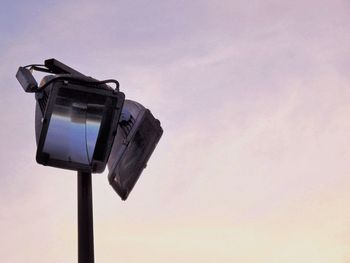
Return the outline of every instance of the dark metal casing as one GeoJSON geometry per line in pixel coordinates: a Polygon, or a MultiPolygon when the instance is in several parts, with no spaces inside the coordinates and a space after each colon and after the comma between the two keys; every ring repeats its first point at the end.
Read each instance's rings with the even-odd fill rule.
{"type": "Polygon", "coordinates": [[[23,67],[19,67],[18,72],[17,70],[16,77],[17,79],[21,85],[25,92],[33,92],[38,88],[37,83],[35,79],[29,70],[23,67]]]}

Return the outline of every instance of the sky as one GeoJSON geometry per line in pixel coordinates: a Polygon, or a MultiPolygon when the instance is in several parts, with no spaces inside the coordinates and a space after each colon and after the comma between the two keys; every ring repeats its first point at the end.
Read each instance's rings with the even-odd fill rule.
{"type": "Polygon", "coordinates": [[[56,263],[77,261],[77,219],[76,176],[74,172],[41,166],[35,163],[34,96],[24,92],[15,78],[17,67],[55,58],[85,74],[100,79],[116,78],[127,99],[135,100],[146,106],[161,122],[164,133],[147,166],[127,201],[123,202],[108,184],[107,172],[93,175],[95,262],[245,262],[345,263],[350,261],[350,103],[350,39],[349,22],[350,2],[346,0],[267,0],[119,1],[106,0],[16,1],[2,0],[0,15],[0,79],[2,84],[0,102],[2,128],[0,153],[2,174],[0,178],[0,256],[2,262],[49,262],[56,263]]]}

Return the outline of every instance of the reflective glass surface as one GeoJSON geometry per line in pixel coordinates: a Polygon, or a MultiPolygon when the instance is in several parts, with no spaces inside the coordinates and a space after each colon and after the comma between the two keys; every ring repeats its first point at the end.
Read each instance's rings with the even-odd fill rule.
{"type": "Polygon", "coordinates": [[[61,88],[58,93],[53,109],[43,149],[43,152],[50,155],[50,159],[54,159],[85,164],[90,164],[92,159],[103,115],[105,98],[96,94],[89,94],[78,91],[61,88]]]}
{"type": "MultiPolygon", "coordinates": [[[[142,171],[145,167],[149,158],[160,138],[162,131],[159,125],[155,125],[155,121],[153,117],[147,116],[138,127],[136,133],[121,156],[115,156],[116,160],[110,170],[109,178],[112,178],[112,185],[124,201],[126,199],[136,183],[142,171]]],[[[119,149],[115,149],[116,151],[124,149],[119,144],[119,149]]]]}

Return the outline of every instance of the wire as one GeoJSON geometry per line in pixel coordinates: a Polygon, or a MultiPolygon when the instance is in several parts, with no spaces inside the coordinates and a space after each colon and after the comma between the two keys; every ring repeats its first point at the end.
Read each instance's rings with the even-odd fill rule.
{"type": "Polygon", "coordinates": [[[55,81],[62,80],[70,80],[74,81],[78,83],[93,84],[102,84],[111,83],[115,83],[116,87],[116,90],[119,91],[119,83],[118,81],[113,79],[109,79],[101,81],[95,80],[91,80],[91,81],[86,79],[74,76],[59,76],[50,80],[43,85],[44,86],[39,87],[39,91],[44,89],[50,84],[55,81]]]}
{"type": "MultiPolygon", "coordinates": [[[[119,87],[120,85],[118,81],[113,79],[109,79],[101,81],[95,80],[90,80],[77,76],[72,75],[70,76],[59,76],[54,78],[50,80],[38,89],[38,91],[45,89],[48,85],[55,81],[62,80],[70,80],[74,81],[78,83],[93,84],[100,84],[113,83],[117,86],[115,90],[119,91],[119,87]]],[[[24,69],[30,67],[32,71],[33,70],[50,73],[54,73],[43,64],[30,64],[25,66],[24,65],[24,69]]]]}
{"type": "Polygon", "coordinates": [[[31,65],[30,70],[34,70],[42,72],[53,73],[52,71],[46,68],[44,68],[40,66],[32,66],[31,65]]]}
{"type": "Polygon", "coordinates": [[[24,68],[33,67],[47,67],[45,65],[41,64],[30,64],[25,66],[24,67],[24,68]]]}

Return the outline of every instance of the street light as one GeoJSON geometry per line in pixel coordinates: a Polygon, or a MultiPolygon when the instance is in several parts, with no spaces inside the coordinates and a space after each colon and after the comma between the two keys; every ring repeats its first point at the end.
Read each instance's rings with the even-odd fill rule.
{"type": "Polygon", "coordinates": [[[108,163],[109,172],[108,177],[110,184],[123,200],[126,200],[147,163],[163,132],[159,121],[155,119],[151,112],[139,103],[125,99],[124,94],[119,91],[119,82],[112,79],[101,81],[86,76],[55,59],[47,59],[43,65],[33,64],[23,67],[19,67],[16,77],[26,93],[34,93],[36,101],[35,122],[35,128],[37,147],[36,159],[39,164],[64,169],[75,170],[78,174],[78,263],[94,263],[91,173],[102,173],[108,163]],[[32,74],[33,70],[49,73],[38,85],[32,74]],[[116,86],[113,90],[107,83],[112,83],[116,86]]]}

